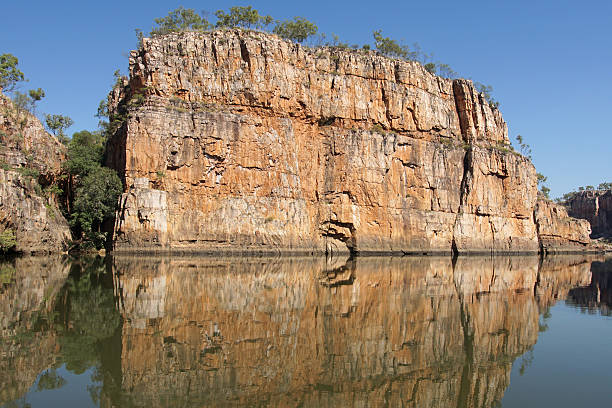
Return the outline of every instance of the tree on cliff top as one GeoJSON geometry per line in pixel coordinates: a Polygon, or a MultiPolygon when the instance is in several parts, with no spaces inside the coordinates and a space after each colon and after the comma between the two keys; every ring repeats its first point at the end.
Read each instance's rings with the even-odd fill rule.
{"type": "Polygon", "coordinates": [[[18,62],[18,58],[10,54],[2,54],[0,57],[0,88],[5,92],[12,92],[15,88],[17,83],[25,80],[25,75],[17,68],[18,62]]]}
{"type": "Polygon", "coordinates": [[[254,9],[250,6],[245,7],[239,6],[230,7],[229,14],[222,10],[218,10],[214,13],[217,18],[216,27],[232,27],[255,28],[262,29],[274,22],[274,19],[270,16],[264,16],[259,14],[258,10],[254,9]]]}
{"type": "Polygon", "coordinates": [[[65,130],[74,124],[73,120],[67,116],[52,114],[54,115],[48,114],[45,117],[45,123],[48,129],[64,144],[68,144],[69,140],[65,134],[65,130]]]}
{"type": "Polygon", "coordinates": [[[182,5],[178,8],[169,12],[167,16],[155,19],[157,26],[152,29],[150,33],[152,35],[160,35],[173,32],[188,31],[202,31],[211,27],[210,23],[203,17],[198,14],[192,9],[185,9],[182,5]]]}
{"type": "Polygon", "coordinates": [[[389,57],[394,58],[408,59],[409,55],[409,47],[401,44],[391,38],[382,36],[382,30],[378,30],[373,32],[374,42],[375,40],[375,46],[378,51],[384,55],[389,57]]]}
{"type": "Polygon", "coordinates": [[[294,17],[293,20],[286,20],[277,23],[273,30],[273,32],[283,38],[301,43],[310,37],[316,35],[318,31],[318,27],[313,23],[302,17],[294,17]]]}

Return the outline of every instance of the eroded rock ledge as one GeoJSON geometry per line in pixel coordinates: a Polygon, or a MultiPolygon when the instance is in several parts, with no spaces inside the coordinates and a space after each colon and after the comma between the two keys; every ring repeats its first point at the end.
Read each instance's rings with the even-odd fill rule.
{"type": "Polygon", "coordinates": [[[471,81],[442,79],[427,72],[417,63],[394,60],[369,52],[329,49],[309,49],[265,33],[229,30],[204,33],[181,33],[144,40],[142,48],[130,54],[130,79],[111,93],[109,106],[114,114],[128,117],[111,142],[108,164],[123,174],[126,187],[115,226],[115,250],[176,250],[262,252],[389,252],[402,253],[461,252],[535,252],[540,249],[534,215],[537,196],[536,173],[531,161],[509,149],[507,127],[499,111],[476,92],[471,81]]]}

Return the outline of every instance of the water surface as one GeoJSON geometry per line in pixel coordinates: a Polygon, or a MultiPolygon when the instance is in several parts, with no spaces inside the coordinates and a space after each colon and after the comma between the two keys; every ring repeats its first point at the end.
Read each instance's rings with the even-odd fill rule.
{"type": "Polygon", "coordinates": [[[0,407],[84,406],[88,407],[294,406],[519,407],[608,405],[612,392],[611,356],[612,262],[593,257],[559,256],[541,260],[537,257],[421,257],[336,259],[314,258],[166,258],[118,257],[102,259],[22,258],[0,263],[0,407]]]}

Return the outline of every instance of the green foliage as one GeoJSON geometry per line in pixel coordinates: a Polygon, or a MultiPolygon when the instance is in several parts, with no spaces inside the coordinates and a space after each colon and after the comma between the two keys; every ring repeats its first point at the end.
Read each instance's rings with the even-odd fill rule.
{"type": "Polygon", "coordinates": [[[273,30],[273,32],[282,38],[301,43],[310,37],[316,35],[318,31],[318,27],[313,23],[302,17],[294,17],[293,20],[286,20],[277,23],[273,30]]]}
{"type": "Polygon", "coordinates": [[[152,29],[150,35],[160,35],[173,32],[188,31],[202,31],[208,29],[210,26],[209,22],[204,18],[199,15],[192,9],[185,9],[182,5],[180,7],[168,13],[168,16],[153,20],[158,25],[152,29]]]}
{"type": "Polygon", "coordinates": [[[15,88],[17,83],[25,80],[24,74],[17,68],[18,62],[18,58],[10,54],[2,54],[0,57],[0,88],[6,92],[12,92],[15,88]]]}
{"type": "Polygon", "coordinates": [[[40,176],[40,172],[36,169],[28,167],[16,167],[18,168],[13,169],[24,177],[29,179],[33,179],[37,180],[40,176]]]}
{"type": "Polygon", "coordinates": [[[426,70],[430,73],[435,74],[436,72],[436,64],[431,62],[424,64],[425,71],[426,70]]]}
{"type": "Polygon", "coordinates": [[[531,154],[532,153],[531,149],[529,145],[525,143],[523,137],[520,135],[516,135],[516,140],[519,146],[519,149],[520,153],[531,160],[532,159],[531,154]]]}
{"type": "Polygon", "coordinates": [[[73,206],[70,215],[70,221],[74,234],[97,247],[101,247],[104,243],[106,236],[100,229],[105,220],[113,216],[117,200],[122,191],[122,184],[115,171],[108,168],[102,167],[105,139],[104,134],[100,131],[93,132],[82,131],[74,134],[68,146],[68,159],[65,163],[65,168],[75,179],[76,186],[73,206]]]}
{"type": "Polygon", "coordinates": [[[100,230],[105,219],[113,217],[116,206],[117,200],[122,191],[122,183],[114,170],[104,167],[98,167],[80,180],[79,185],[76,189],[73,211],[71,215],[71,225],[81,231],[84,237],[91,241],[97,247],[102,247],[106,238],[106,234],[100,230]]]}
{"type": "Polygon", "coordinates": [[[603,182],[598,185],[598,190],[607,190],[612,189],[612,183],[610,182],[603,182]]]}
{"type": "Polygon", "coordinates": [[[382,36],[382,30],[373,31],[373,35],[376,49],[384,55],[390,57],[395,58],[408,59],[409,55],[409,50],[408,46],[400,44],[391,38],[382,36]]]}
{"type": "Polygon", "coordinates": [[[549,192],[550,194],[550,188],[548,188],[545,184],[547,181],[547,177],[540,173],[535,174],[537,178],[537,182],[540,192],[548,199],[550,199],[549,192]]]}
{"type": "Polygon", "coordinates": [[[96,132],[82,131],[73,134],[72,139],[68,145],[68,159],[65,163],[65,167],[71,175],[83,177],[87,176],[92,170],[98,169],[101,165],[103,156],[105,140],[101,132],[96,132]]]}
{"type": "Polygon", "coordinates": [[[6,285],[10,284],[13,280],[16,272],[15,268],[10,264],[6,263],[4,263],[0,265],[0,283],[6,285]]]}
{"type": "Polygon", "coordinates": [[[493,90],[492,86],[483,84],[479,82],[474,82],[474,85],[478,92],[480,92],[489,103],[490,107],[493,109],[498,109],[499,107],[499,102],[494,99],[492,95],[493,90]]]}
{"type": "Polygon", "coordinates": [[[16,238],[15,233],[12,229],[8,228],[0,232],[0,253],[5,253],[12,249],[16,246],[16,238]]]}
{"type": "Polygon", "coordinates": [[[459,75],[447,64],[438,64],[436,65],[437,73],[438,75],[445,78],[452,79],[457,78],[459,75]]]}
{"type": "Polygon", "coordinates": [[[67,116],[52,114],[45,114],[45,123],[48,129],[64,144],[68,144],[69,140],[65,134],[65,130],[74,124],[73,120],[67,116]]]}
{"type": "Polygon", "coordinates": [[[263,16],[259,14],[258,10],[254,9],[250,6],[245,7],[239,6],[230,7],[229,13],[227,13],[222,10],[218,10],[214,13],[217,18],[216,27],[231,27],[254,28],[261,29],[275,22],[271,16],[263,16]]]}
{"type": "Polygon", "coordinates": [[[45,95],[44,91],[40,88],[39,88],[35,90],[30,90],[28,91],[28,95],[32,102],[33,103],[40,101],[45,95]]]}

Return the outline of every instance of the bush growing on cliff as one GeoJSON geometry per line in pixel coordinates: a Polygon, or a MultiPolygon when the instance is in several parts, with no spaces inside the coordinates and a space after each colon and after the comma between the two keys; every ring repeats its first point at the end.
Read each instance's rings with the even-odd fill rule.
{"type": "Polygon", "coordinates": [[[544,196],[545,198],[550,199],[550,188],[548,188],[545,184],[547,181],[547,177],[545,176],[541,173],[537,173],[536,175],[537,179],[537,182],[539,190],[544,196]]]}
{"type": "Polygon", "coordinates": [[[65,134],[65,130],[70,127],[74,124],[73,120],[67,116],[52,114],[45,114],[45,123],[50,132],[51,132],[57,137],[60,142],[64,144],[68,144],[69,140],[65,134]]]}
{"type": "Polygon", "coordinates": [[[18,58],[10,54],[2,54],[0,57],[0,88],[5,92],[12,92],[15,88],[18,83],[25,80],[24,73],[18,69],[18,58]]]}
{"type": "Polygon", "coordinates": [[[490,107],[493,109],[498,109],[499,107],[499,102],[494,99],[492,95],[493,90],[492,86],[483,84],[479,82],[474,82],[474,85],[477,91],[481,93],[485,98],[488,102],[490,107]]]}
{"type": "Polygon", "coordinates": [[[302,17],[294,17],[293,20],[286,20],[277,23],[273,30],[273,32],[282,38],[301,43],[310,37],[316,35],[318,31],[318,27],[313,23],[302,17]]]}
{"type": "Polygon", "coordinates": [[[218,10],[214,13],[218,20],[215,25],[217,27],[240,27],[249,29],[252,28],[262,29],[273,23],[274,19],[270,16],[260,15],[258,11],[250,6],[243,7],[241,6],[230,7],[229,14],[222,10],[218,10]]]}
{"type": "Polygon", "coordinates": [[[382,37],[382,30],[378,30],[373,32],[374,42],[375,40],[375,46],[378,51],[384,55],[389,57],[396,58],[408,59],[409,54],[409,50],[408,46],[399,44],[398,42],[388,37],[382,37]]]}
{"type": "Polygon", "coordinates": [[[198,14],[192,9],[185,9],[182,5],[178,8],[169,12],[167,16],[155,19],[157,26],[152,29],[150,33],[152,35],[160,35],[173,32],[188,31],[203,31],[211,27],[210,23],[204,18],[198,14]]]}

